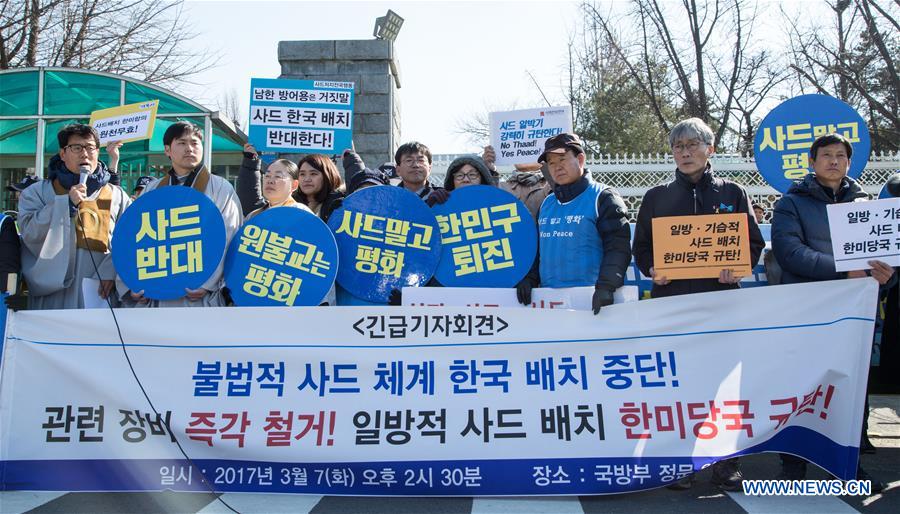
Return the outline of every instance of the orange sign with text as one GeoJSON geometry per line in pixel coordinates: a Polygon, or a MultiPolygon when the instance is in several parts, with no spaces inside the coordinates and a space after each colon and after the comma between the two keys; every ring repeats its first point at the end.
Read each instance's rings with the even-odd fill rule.
{"type": "Polygon", "coordinates": [[[751,261],[747,213],[719,214],[653,218],[652,223],[652,231],[654,255],[654,268],[657,276],[664,276],[670,280],[698,278],[718,278],[722,269],[731,269],[737,276],[748,276],[751,272],[751,261]]]}

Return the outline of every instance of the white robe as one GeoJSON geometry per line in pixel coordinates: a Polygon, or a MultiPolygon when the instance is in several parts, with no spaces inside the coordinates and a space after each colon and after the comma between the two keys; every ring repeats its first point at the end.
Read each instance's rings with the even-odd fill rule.
{"type": "MultiPolygon", "coordinates": [[[[152,300],[148,302],[138,303],[131,300],[128,287],[120,282],[116,284],[124,305],[135,307],[211,307],[224,306],[225,302],[220,291],[223,285],[223,270],[225,254],[224,250],[217,267],[212,275],[201,287],[209,292],[197,300],[191,300],[186,297],[182,297],[174,300],[152,300]]],[[[226,179],[210,173],[205,193],[219,209],[225,224],[226,242],[225,250],[227,250],[228,244],[241,225],[242,221],[242,211],[233,186],[226,179]]],[[[161,179],[157,179],[152,182],[142,191],[142,195],[157,188],[161,179]]],[[[169,187],[186,187],[181,185],[170,185],[169,187]]]]}
{"type": "MultiPolygon", "coordinates": [[[[39,310],[84,308],[82,280],[86,278],[113,280],[117,277],[110,254],[87,250],[76,246],[75,218],[70,216],[68,195],[56,195],[51,180],[45,180],[25,189],[20,195],[18,220],[22,241],[22,260],[23,274],[29,286],[29,308],[39,310]]],[[[118,186],[108,185],[112,191],[109,228],[111,237],[116,222],[131,202],[129,196],[118,186]]],[[[95,200],[100,193],[98,189],[88,200],[95,200]]]]}

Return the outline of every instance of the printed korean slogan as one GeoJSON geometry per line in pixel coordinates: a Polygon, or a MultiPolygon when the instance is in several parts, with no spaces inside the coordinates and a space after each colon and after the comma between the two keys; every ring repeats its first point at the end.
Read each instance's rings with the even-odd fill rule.
{"type": "Polygon", "coordinates": [[[337,272],[338,259],[337,246],[332,232],[319,217],[307,211],[293,208],[270,208],[245,223],[229,244],[224,267],[225,280],[235,304],[241,306],[314,306],[320,304],[332,286],[337,272]]]}
{"type": "Polygon", "coordinates": [[[871,144],[869,133],[865,120],[849,105],[834,97],[816,94],[808,94],[789,99],[780,104],[766,116],[756,134],[754,145],[755,162],[760,174],[773,188],[782,193],[786,193],[793,181],[801,179],[810,171],[809,150],[815,138],[832,133],[837,133],[846,137],[854,148],[848,175],[852,178],[858,178],[866,165],[871,144]]]}
{"type": "Polygon", "coordinates": [[[120,279],[134,292],[143,291],[145,297],[156,300],[168,300],[183,297],[186,289],[198,289],[212,276],[224,256],[226,241],[224,221],[216,205],[205,195],[191,188],[181,187],[163,187],[142,195],[126,210],[114,229],[112,251],[113,262],[120,279]]]}
{"type": "Polygon", "coordinates": [[[475,185],[455,190],[446,203],[432,207],[440,230],[443,251],[434,276],[443,286],[462,287],[513,287],[524,277],[531,267],[537,250],[537,234],[534,221],[524,204],[511,194],[498,188],[484,185],[475,185]]]}
{"type": "Polygon", "coordinates": [[[491,144],[495,148],[497,165],[534,163],[543,151],[544,143],[547,139],[563,132],[572,132],[572,114],[570,106],[561,106],[501,112],[492,112],[489,116],[491,144]]]}
{"type": "Polygon", "coordinates": [[[97,130],[101,145],[114,141],[128,142],[150,138],[153,133],[159,100],[148,101],[94,111],[91,114],[89,124],[97,130]]]}
{"type": "Polygon", "coordinates": [[[205,490],[200,473],[219,491],[310,493],[322,495],[540,495],[621,493],[663,486],[725,457],[762,452],[786,452],[808,458],[843,480],[855,477],[877,289],[875,280],[859,279],[708,293],[607,306],[599,313],[543,309],[383,307],[290,308],[286,307],[118,310],[118,320],[135,370],[159,412],[151,412],[129,370],[108,311],[26,311],[9,313],[0,391],[0,490],[205,490]],[[185,461],[174,444],[176,437],[196,466],[185,461]]]}
{"type": "Polygon", "coordinates": [[[714,214],[714,215],[680,216],[654,218],[652,222],[654,258],[654,266],[657,273],[669,279],[712,278],[718,277],[722,269],[731,269],[739,276],[750,275],[752,266],[749,246],[748,219],[746,214],[714,214]]]}
{"type": "MultiPolygon", "coordinates": [[[[524,306],[518,301],[515,288],[482,288],[438,287],[408,288],[403,291],[402,302],[404,306],[417,307],[441,307],[445,306],[466,307],[554,309],[566,309],[587,311],[592,309],[592,298],[595,288],[591,286],[565,288],[533,288],[532,293],[532,303],[524,306]]],[[[638,301],[638,286],[626,285],[614,291],[614,303],[638,301]]]]}
{"type": "Polygon", "coordinates": [[[338,153],[352,146],[352,125],[354,98],[354,83],[346,82],[252,78],[251,83],[249,125],[249,141],[261,152],[332,153],[338,153]]]}
{"type": "Polygon", "coordinates": [[[836,271],[840,272],[844,271],[870,269],[869,260],[880,260],[892,266],[900,266],[900,197],[866,202],[855,202],[839,204],[830,204],[826,206],[836,271]]]}
{"type": "Polygon", "coordinates": [[[441,255],[440,231],[431,209],[416,195],[401,187],[373,187],[360,190],[347,197],[340,208],[333,213],[329,220],[329,226],[334,233],[338,246],[340,263],[337,278],[338,283],[352,295],[369,302],[387,303],[392,290],[425,285],[433,275],[441,255]]]}

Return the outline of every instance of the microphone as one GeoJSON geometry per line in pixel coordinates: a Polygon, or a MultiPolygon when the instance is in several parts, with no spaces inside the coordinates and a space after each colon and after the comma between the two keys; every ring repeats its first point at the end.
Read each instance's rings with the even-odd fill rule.
{"type": "Polygon", "coordinates": [[[82,185],[86,185],[87,181],[92,170],[86,165],[79,166],[80,177],[78,182],[82,185]]]}

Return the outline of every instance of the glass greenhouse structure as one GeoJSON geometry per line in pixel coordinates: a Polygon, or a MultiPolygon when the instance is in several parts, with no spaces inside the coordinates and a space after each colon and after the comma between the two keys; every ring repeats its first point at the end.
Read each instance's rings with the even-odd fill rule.
{"type": "MultiPolygon", "coordinates": [[[[212,172],[233,180],[239,167],[246,136],[228,119],[187,98],[157,86],[125,76],[80,69],[40,67],[0,70],[0,186],[3,192],[1,207],[5,210],[15,209],[15,201],[12,193],[6,191],[6,186],[18,182],[27,174],[43,176],[46,163],[58,150],[56,135],[61,127],[74,122],[88,123],[91,111],[151,100],[159,100],[156,125],[152,139],[126,143],[120,151],[120,169],[123,187],[129,192],[140,175],[158,176],[166,170],[169,162],[163,151],[162,136],[168,126],[179,120],[191,121],[204,129],[204,162],[212,172]]],[[[108,160],[104,150],[99,158],[108,160]]]]}

